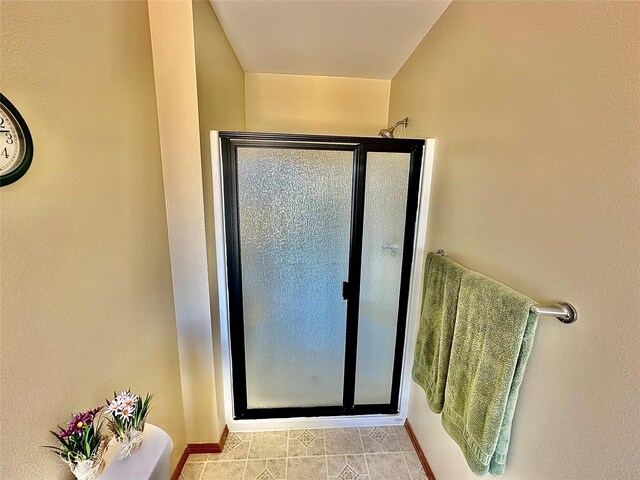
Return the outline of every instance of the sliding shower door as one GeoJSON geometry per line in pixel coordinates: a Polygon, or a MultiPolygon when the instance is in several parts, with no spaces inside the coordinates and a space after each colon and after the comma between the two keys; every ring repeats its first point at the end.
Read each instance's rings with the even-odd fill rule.
{"type": "Polygon", "coordinates": [[[419,178],[423,141],[237,133],[221,133],[225,210],[234,409],[235,418],[256,418],[367,413],[391,413],[397,411],[399,386],[416,215],[419,178]]]}
{"type": "Polygon", "coordinates": [[[353,159],[352,152],[338,150],[265,148],[244,147],[237,150],[238,215],[241,243],[245,364],[246,371],[247,407],[253,409],[338,405],[342,403],[346,322],[346,305],[341,296],[342,281],[348,276],[353,159]]]}

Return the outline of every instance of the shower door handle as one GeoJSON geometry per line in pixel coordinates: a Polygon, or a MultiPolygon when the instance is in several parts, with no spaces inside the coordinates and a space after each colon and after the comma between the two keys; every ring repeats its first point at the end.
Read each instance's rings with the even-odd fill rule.
{"type": "Polygon", "coordinates": [[[345,301],[346,300],[349,298],[349,284],[347,281],[343,281],[342,288],[342,297],[345,301]]]}

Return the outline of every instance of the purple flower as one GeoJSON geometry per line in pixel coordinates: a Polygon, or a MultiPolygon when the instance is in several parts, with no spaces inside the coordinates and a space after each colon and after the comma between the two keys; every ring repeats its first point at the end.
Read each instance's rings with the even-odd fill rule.
{"type": "Polygon", "coordinates": [[[99,412],[104,408],[103,406],[99,406],[87,412],[87,413],[91,415],[92,419],[93,421],[93,419],[96,415],[99,412]]]}
{"type": "Polygon", "coordinates": [[[82,432],[85,426],[91,425],[93,421],[95,416],[103,407],[98,407],[93,409],[86,412],[77,414],[73,416],[72,420],[68,424],[68,429],[65,433],[64,431],[65,437],[77,432],[82,432]]]}

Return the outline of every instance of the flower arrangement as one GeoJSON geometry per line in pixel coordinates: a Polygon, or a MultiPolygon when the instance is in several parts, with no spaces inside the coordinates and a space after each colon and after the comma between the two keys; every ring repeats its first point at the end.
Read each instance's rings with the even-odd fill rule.
{"type": "Polygon", "coordinates": [[[103,456],[106,450],[108,441],[106,437],[102,435],[102,421],[96,423],[96,418],[103,406],[73,416],[66,429],[64,429],[58,425],[60,432],[50,431],[61,445],[48,447],[56,452],[70,467],[73,474],[80,480],[91,480],[97,477],[104,467],[103,456]]]}
{"type": "Polygon", "coordinates": [[[110,403],[107,399],[107,405],[106,412],[111,415],[108,423],[109,429],[114,435],[117,442],[122,448],[119,458],[124,459],[136,451],[142,443],[145,422],[150,409],[152,397],[148,392],[144,399],[137,395],[131,393],[130,389],[117,394],[114,391],[114,398],[110,403]]]}

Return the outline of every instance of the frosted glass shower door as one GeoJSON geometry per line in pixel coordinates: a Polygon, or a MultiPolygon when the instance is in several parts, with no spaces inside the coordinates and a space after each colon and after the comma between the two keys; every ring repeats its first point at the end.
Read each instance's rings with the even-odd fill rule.
{"type": "Polygon", "coordinates": [[[251,419],[399,413],[402,363],[423,147],[422,140],[237,132],[220,132],[226,249],[226,269],[233,410],[234,419],[251,419]]]}
{"type": "Polygon", "coordinates": [[[399,309],[402,301],[400,297],[404,252],[405,228],[411,155],[407,153],[385,152],[368,152],[367,158],[362,245],[362,262],[359,304],[358,343],[356,373],[355,404],[386,404],[391,402],[393,374],[395,363],[399,309]]]}
{"type": "Polygon", "coordinates": [[[354,154],[352,150],[333,150],[302,148],[239,147],[236,154],[239,243],[241,254],[241,274],[247,409],[264,409],[329,406],[342,406],[343,399],[346,317],[346,303],[341,296],[342,282],[348,278],[354,154]]]}

